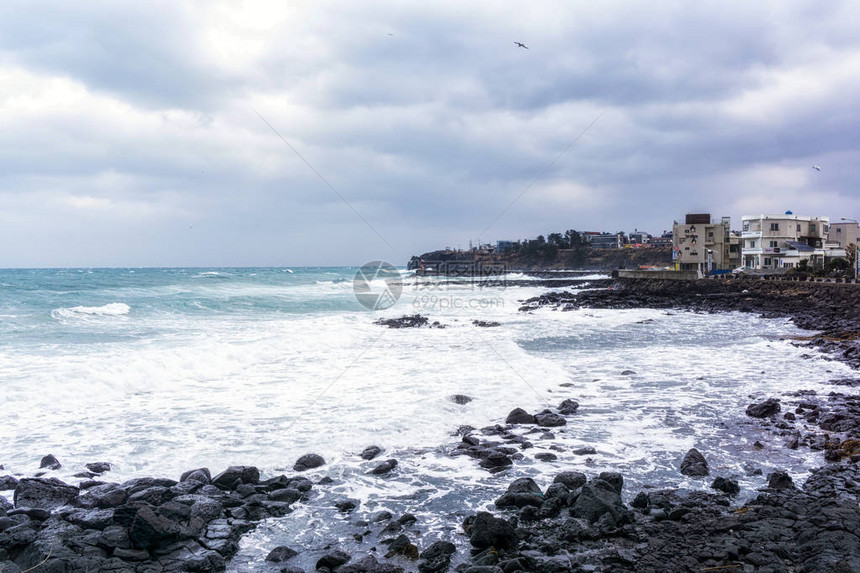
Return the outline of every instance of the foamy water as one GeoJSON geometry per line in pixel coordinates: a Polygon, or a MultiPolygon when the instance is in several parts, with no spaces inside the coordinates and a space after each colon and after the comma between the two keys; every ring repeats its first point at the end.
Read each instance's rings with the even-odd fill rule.
{"type": "Polygon", "coordinates": [[[375,313],[364,310],[352,297],[352,269],[140,269],[79,271],[0,271],[0,380],[4,397],[0,461],[9,473],[33,475],[43,454],[54,453],[65,467],[50,474],[71,481],[87,462],[109,461],[113,480],[145,475],[175,477],[188,468],[206,466],[216,472],[232,464],[258,465],[267,474],[287,471],[304,452],[319,452],[328,463],[309,476],[335,478],[335,484],[285,518],[269,521],[245,539],[234,570],[257,570],[268,548],[286,543],[314,549],[336,538],[352,544],[349,521],[330,506],[332,497],[353,497],[363,502],[357,515],[381,509],[418,514],[425,540],[454,539],[461,517],[493,501],[513,478],[530,474],[544,486],[561,470],[623,472],[628,493],[646,485],[708,487],[678,474],[681,457],[693,445],[706,454],[714,475],[736,475],[749,495],[765,478],[746,476],[746,466],[789,469],[799,478],[821,460],[808,450],[789,451],[742,413],[750,401],[799,389],[828,392],[827,380],[851,374],[844,364],[800,357],[809,351],[780,338],[799,333],[789,322],[739,314],[711,315],[651,310],[518,311],[519,301],[547,291],[539,287],[475,288],[463,284],[440,287],[410,278],[396,307],[375,313]],[[576,398],[582,407],[551,440],[536,439],[511,471],[491,477],[469,458],[449,456],[458,425],[479,427],[499,423],[514,406],[532,411],[555,406],[565,398],[576,398]],[[376,462],[361,461],[357,453],[374,443],[401,462],[394,475],[382,478],[365,474],[376,462]],[[373,320],[416,313],[440,322],[445,328],[389,329],[373,324],[373,320]],[[555,452],[560,458],[551,464],[534,460],[535,452],[555,452]],[[460,406],[449,399],[452,394],[466,394],[475,400],[460,406]],[[592,445],[597,454],[577,457],[571,450],[592,445]],[[499,328],[476,328],[472,320],[498,321],[499,328]],[[751,447],[755,439],[766,443],[763,451],[751,447]]]}

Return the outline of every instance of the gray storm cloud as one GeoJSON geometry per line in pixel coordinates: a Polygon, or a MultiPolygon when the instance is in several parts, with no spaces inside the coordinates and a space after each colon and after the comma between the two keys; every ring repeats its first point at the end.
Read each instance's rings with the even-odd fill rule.
{"type": "Polygon", "coordinates": [[[402,2],[206,3],[5,2],[0,11],[0,266],[295,265],[355,264],[379,258],[401,263],[412,254],[473,239],[602,112],[600,119],[481,237],[485,240],[520,238],[563,229],[661,231],[688,210],[709,210],[716,216],[781,211],[854,218],[860,214],[856,100],[860,100],[860,49],[850,3],[763,2],[657,6],[617,2],[527,3],[508,2],[407,4],[402,2]],[[390,248],[257,117],[258,112],[395,248],[390,248]]]}

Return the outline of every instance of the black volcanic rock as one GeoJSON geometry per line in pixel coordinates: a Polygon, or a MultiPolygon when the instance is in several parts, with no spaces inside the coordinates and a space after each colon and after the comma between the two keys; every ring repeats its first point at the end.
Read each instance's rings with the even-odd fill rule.
{"type": "Polygon", "coordinates": [[[468,533],[470,542],[475,548],[482,549],[493,547],[504,550],[517,548],[518,538],[515,529],[508,521],[498,518],[487,512],[479,512],[469,524],[463,527],[469,529],[468,533]]]}
{"type": "Polygon", "coordinates": [[[506,418],[505,422],[508,424],[535,424],[536,422],[535,416],[529,414],[521,408],[516,408],[510,412],[506,418]]]}
{"type": "Polygon", "coordinates": [[[780,412],[781,408],[779,401],[773,398],[769,398],[763,402],[749,405],[746,409],[746,414],[751,417],[760,418],[764,418],[772,416],[780,412]]]}
{"type": "Polygon", "coordinates": [[[570,399],[566,399],[560,403],[558,410],[560,414],[566,415],[570,415],[575,413],[579,409],[579,404],[577,401],[570,399]]]}
{"type": "Polygon", "coordinates": [[[567,425],[567,421],[561,416],[546,410],[534,416],[534,417],[537,424],[542,427],[555,427],[567,425]]]}
{"type": "Polygon", "coordinates": [[[364,449],[361,454],[360,457],[365,460],[371,460],[378,456],[383,450],[379,446],[373,445],[364,449]]]}
{"type": "Polygon", "coordinates": [[[325,464],[323,457],[317,454],[309,453],[300,457],[294,465],[294,471],[305,471],[319,467],[325,464]]]}
{"type": "Polygon", "coordinates": [[[374,467],[369,473],[376,475],[384,475],[390,473],[398,464],[397,460],[393,459],[389,459],[374,467]]]}
{"type": "Polygon", "coordinates": [[[87,470],[93,473],[97,474],[101,474],[111,470],[111,464],[107,462],[96,462],[92,463],[87,463],[85,466],[87,470]]]}
{"type": "Polygon", "coordinates": [[[695,477],[701,477],[709,475],[709,470],[707,462],[703,455],[696,449],[692,447],[687,453],[681,463],[680,472],[684,475],[695,477]]]}
{"type": "Polygon", "coordinates": [[[53,454],[48,454],[41,459],[40,464],[40,469],[45,469],[54,470],[61,469],[62,465],[53,454]]]}
{"type": "Polygon", "coordinates": [[[79,492],[78,488],[65,483],[55,478],[25,478],[20,480],[14,491],[13,500],[16,507],[25,507],[51,510],[58,507],[72,503],[78,496],[79,492]]]}

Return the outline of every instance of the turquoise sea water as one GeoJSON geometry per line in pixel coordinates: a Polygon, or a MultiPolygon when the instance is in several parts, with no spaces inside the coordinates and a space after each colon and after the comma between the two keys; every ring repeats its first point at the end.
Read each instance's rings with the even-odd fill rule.
{"type": "Polygon", "coordinates": [[[354,268],[91,269],[0,270],[0,462],[9,474],[34,475],[43,454],[54,453],[64,466],[50,474],[73,483],[86,462],[109,461],[114,467],[107,479],[120,480],[143,475],[178,477],[184,470],[205,465],[216,472],[230,464],[258,465],[265,474],[290,473],[293,462],[305,452],[321,453],[328,462],[310,477],[332,476],[337,482],[291,516],[268,523],[246,538],[234,570],[259,570],[267,548],[284,543],[320,548],[333,537],[352,538],[344,523],[329,518],[332,497],[358,498],[367,511],[413,512],[426,522],[425,539],[448,538],[457,542],[458,514],[490,505],[515,477],[531,475],[544,487],[562,470],[623,472],[630,494],[645,484],[705,488],[708,484],[679,476],[678,465],[686,450],[695,446],[705,454],[715,474],[738,476],[746,495],[753,495],[765,478],[747,475],[747,466],[789,469],[798,479],[819,462],[820,453],[787,450],[742,413],[748,402],[773,395],[791,403],[786,393],[803,388],[829,392],[828,380],[852,374],[846,366],[817,357],[786,338],[802,333],[787,321],[739,314],[710,315],[652,310],[519,311],[520,301],[549,289],[536,287],[501,286],[426,283],[407,276],[398,305],[380,312],[367,311],[352,295],[354,268]],[[533,411],[556,406],[565,398],[577,399],[582,407],[552,439],[537,440],[509,473],[491,476],[466,457],[450,457],[456,427],[465,424],[480,427],[502,422],[514,406],[533,411]],[[395,474],[383,480],[365,475],[369,467],[357,454],[374,443],[400,462],[395,474]],[[446,327],[388,330],[373,321],[418,312],[446,327]],[[475,400],[462,406],[450,401],[452,394],[466,394],[475,400]],[[540,463],[533,454],[555,452],[559,460],[540,463]],[[598,453],[579,457],[572,450],[592,445],[598,453]],[[473,320],[499,322],[499,327],[478,328],[473,320]],[[764,451],[751,447],[757,439],[766,443],[764,451]]]}

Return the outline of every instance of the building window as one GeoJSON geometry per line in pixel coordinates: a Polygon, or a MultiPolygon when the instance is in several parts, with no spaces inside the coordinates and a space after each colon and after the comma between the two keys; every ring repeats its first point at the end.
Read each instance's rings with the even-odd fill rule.
{"type": "Polygon", "coordinates": [[[764,265],[765,267],[769,267],[771,264],[772,259],[769,257],[765,257],[764,260],[764,265]]]}
{"type": "Polygon", "coordinates": [[[797,234],[798,233],[802,232],[801,231],[801,225],[798,223],[796,227],[797,234]]]}
{"type": "Polygon", "coordinates": [[[809,228],[810,235],[816,233],[816,226],[814,223],[810,223],[809,228]]]}
{"type": "Polygon", "coordinates": [[[756,248],[756,243],[754,240],[750,240],[752,241],[749,241],[749,248],[752,249],[756,248]]]}
{"type": "Polygon", "coordinates": [[[770,248],[776,248],[777,246],[777,241],[772,241],[774,240],[770,241],[770,248]]]}
{"type": "Polygon", "coordinates": [[[778,231],[779,229],[779,224],[777,223],[771,223],[770,226],[770,230],[773,231],[778,231]]]}
{"type": "Polygon", "coordinates": [[[743,230],[744,232],[748,232],[750,229],[750,222],[748,221],[743,221],[743,230]]]}
{"type": "Polygon", "coordinates": [[[837,227],[837,228],[836,232],[839,233],[841,233],[842,230],[841,227],[837,227]]]}

